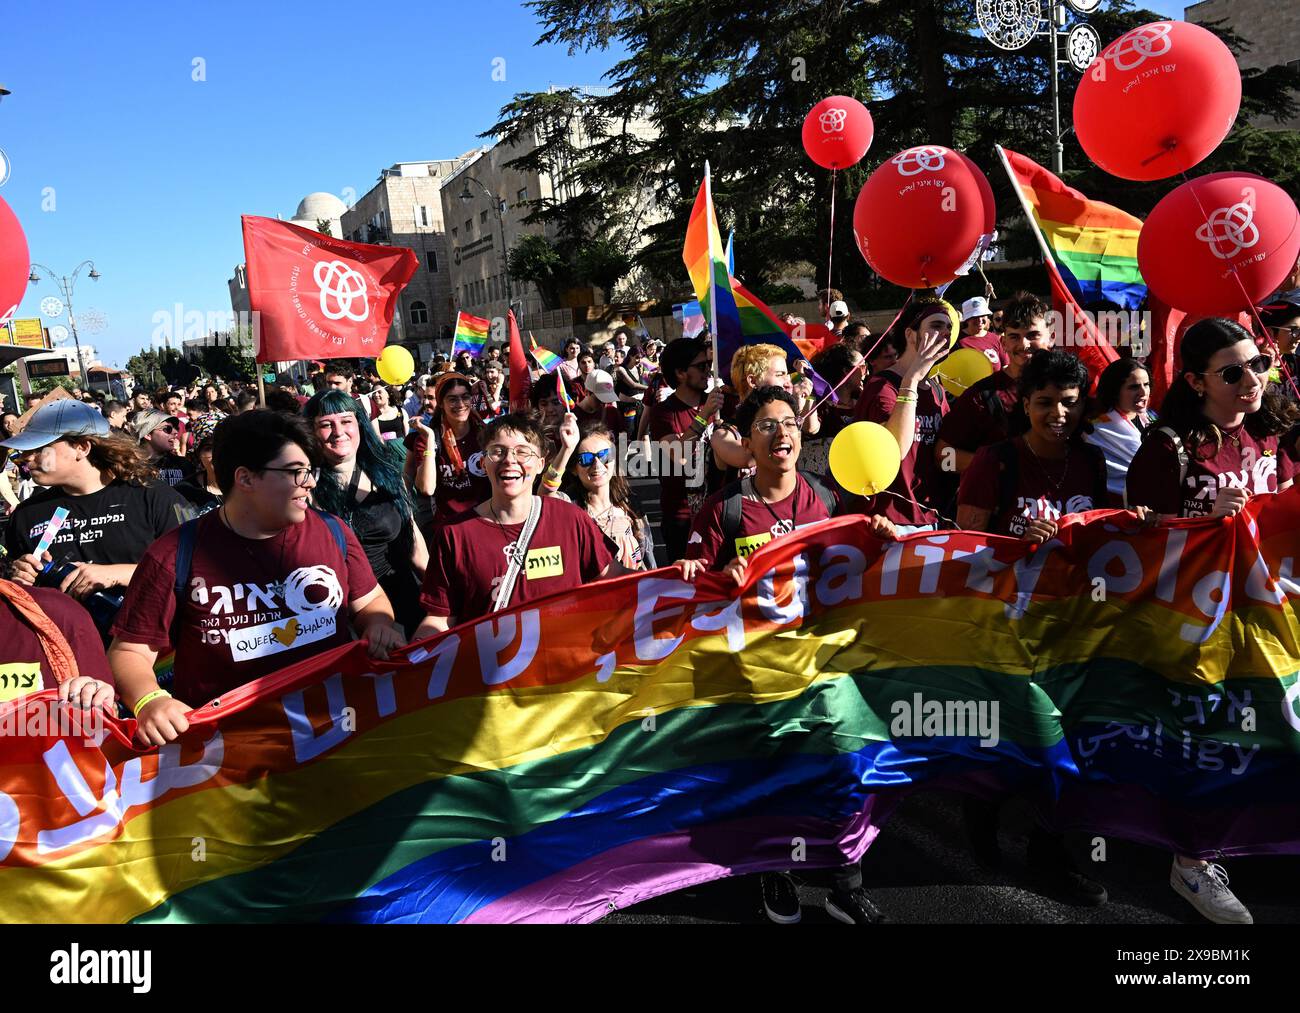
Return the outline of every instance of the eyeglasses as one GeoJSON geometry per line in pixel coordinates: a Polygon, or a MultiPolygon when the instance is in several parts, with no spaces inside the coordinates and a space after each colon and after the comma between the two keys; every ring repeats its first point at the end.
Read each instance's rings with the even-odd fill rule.
{"type": "Polygon", "coordinates": [[[169,424],[158,426],[156,431],[160,431],[169,435],[174,435],[177,433],[177,429],[169,424]]]}
{"type": "Polygon", "coordinates": [[[607,464],[611,454],[611,448],[605,448],[598,451],[592,452],[580,452],[577,456],[578,465],[584,469],[592,467],[595,462],[599,461],[603,464],[607,464]]]}
{"type": "Polygon", "coordinates": [[[1218,376],[1228,385],[1235,385],[1241,381],[1247,368],[1257,375],[1266,375],[1272,367],[1272,356],[1265,354],[1260,354],[1244,363],[1235,363],[1210,372],[1218,376]]]}
{"type": "Polygon", "coordinates": [[[305,488],[318,481],[321,469],[304,467],[290,468],[281,468],[265,467],[257,470],[284,473],[290,475],[295,486],[305,488]]]}
{"type": "Polygon", "coordinates": [[[541,456],[535,449],[526,446],[512,447],[498,446],[490,447],[485,453],[486,458],[493,463],[501,463],[511,458],[521,464],[525,464],[540,458],[541,456]]]}
{"type": "Polygon", "coordinates": [[[1271,328],[1277,337],[1281,337],[1285,335],[1289,336],[1292,340],[1300,340],[1300,326],[1280,326],[1271,328]]]}
{"type": "Polygon", "coordinates": [[[757,420],[751,428],[766,436],[770,436],[776,433],[779,425],[788,433],[797,433],[801,427],[799,420],[792,416],[780,420],[772,419],[757,420]]]}
{"type": "Polygon", "coordinates": [[[472,404],[472,396],[468,395],[452,395],[443,398],[443,402],[450,407],[462,407],[472,404]]]}
{"type": "Polygon", "coordinates": [[[702,371],[708,371],[711,366],[711,361],[707,359],[699,362],[692,362],[688,368],[695,369],[702,371]]]}

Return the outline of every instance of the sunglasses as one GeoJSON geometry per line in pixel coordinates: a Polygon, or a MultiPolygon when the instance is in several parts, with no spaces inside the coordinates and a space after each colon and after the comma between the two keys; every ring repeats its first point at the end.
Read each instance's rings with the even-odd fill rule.
{"type": "Polygon", "coordinates": [[[1272,356],[1265,354],[1260,354],[1244,363],[1235,363],[1210,372],[1218,376],[1228,385],[1235,385],[1239,383],[1245,374],[1247,368],[1257,375],[1266,375],[1272,367],[1272,356]]]}
{"type": "Polygon", "coordinates": [[[169,424],[157,427],[157,430],[169,435],[176,435],[178,431],[176,428],[169,424]]]}
{"type": "Polygon", "coordinates": [[[605,448],[598,451],[592,452],[580,452],[577,456],[577,461],[579,466],[585,469],[592,467],[597,460],[603,464],[607,464],[611,454],[611,448],[605,448]]]}

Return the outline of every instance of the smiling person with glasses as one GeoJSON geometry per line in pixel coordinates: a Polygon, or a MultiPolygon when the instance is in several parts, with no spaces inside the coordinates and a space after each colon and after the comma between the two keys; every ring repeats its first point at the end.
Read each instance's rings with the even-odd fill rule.
{"type": "Polygon", "coordinates": [[[188,728],[187,711],[237,687],[351,640],[348,617],[359,635],[369,641],[369,656],[380,660],[405,643],[390,604],[353,532],[336,517],[311,509],[311,497],[319,476],[321,448],[304,418],[258,409],[224,421],[214,432],[213,464],[224,496],[223,506],[154,542],[139,565],[114,627],[109,659],[123,701],[139,719],[139,736],[148,746],[170,742],[188,728]],[[175,646],[175,697],[160,689],[152,669],[158,655],[175,646]]]}
{"type": "Polygon", "coordinates": [[[544,464],[544,437],[533,415],[513,412],[491,422],[483,429],[482,444],[492,495],[472,511],[434,529],[421,600],[428,615],[414,635],[418,639],[517,604],[625,572],[617,559],[618,549],[586,511],[560,497],[534,495],[534,483],[544,464]]]}
{"type": "Polygon", "coordinates": [[[483,423],[474,409],[473,381],[460,373],[443,373],[426,392],[425,406],[432,416],[427,426],[420,417],[412,420],[412,428],[406,439],[405,479],[417,498],[417,506],[424,506],[432,496],[432,510],[422,509],[417,516],[423,526],[427,517],[436,525],[472,509],[490,494],[479,443],[483,423]]]}

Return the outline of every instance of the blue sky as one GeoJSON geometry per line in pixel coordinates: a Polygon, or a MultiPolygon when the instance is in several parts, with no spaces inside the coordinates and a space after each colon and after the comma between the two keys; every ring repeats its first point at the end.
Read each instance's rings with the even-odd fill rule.
{"type": "MultiPolygon", "coordinates": [[[[600,53],[570,57],[561,47],[535,47],[538,29],[532,12],[511,0],[447,0],[376,7],[384,16],[372,22],[365,5],[328,0],[185,0],[181,3],[135,0],[128,4],[65,2],[6,5],[0,79],[14,93],[0,104],[0,143],[13,169],[0,193],[24,223],[33,259],[63,274],[90,257],[104,277],[95,283],[82,276],[74,295],[79,316],[93,307],[108,321],[104,333],[84,336],[109,364],[124,365],[128,355],[149,344],[154,314],[179,304],[202,313],[229,311],[226,280],[243,257],[239,223],[241,213],[291,216],[302,196],[313,191],[365,194],[381,169],[398,161],[451,157],[482,143],[476,136],[516,92],[570,84],[597,84],[615,57],[600,53]],[[492,81],[493,59],[505,58],[505,82],[492,81]],[[204,60],[206,81],[193,81],[195,57],[204,60]],[[42,210],[47,188],[53,188],[54,210],[42,210]]],[[[45,280],[28,288],[19,316],[37,316],[39,301],[55,289],[45,280]]],[[[1182,4],[1146,3],[1165,16],[1181,16],[1182,4]]]]}

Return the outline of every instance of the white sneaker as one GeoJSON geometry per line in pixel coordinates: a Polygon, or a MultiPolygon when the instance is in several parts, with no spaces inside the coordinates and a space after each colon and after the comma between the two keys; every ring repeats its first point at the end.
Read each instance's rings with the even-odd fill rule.
{"type": "Polygon", "coordinates": [[[1190,867],[1183,867],[1175,857],[1170,875],[1170,884],[1173,889],[1195,907],[1199,913],[1212,922],[1223,924],[1253,924],[1253,919],[1247,908],[1239,901],[1228,887],[1229,879],[1225,869],[1219,865],[1211,863],[1190,867]]]}

